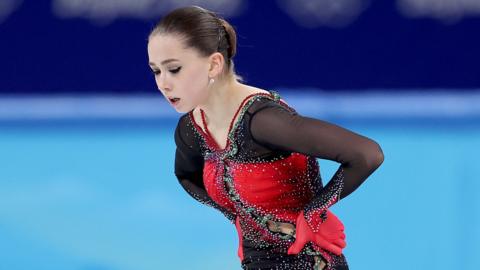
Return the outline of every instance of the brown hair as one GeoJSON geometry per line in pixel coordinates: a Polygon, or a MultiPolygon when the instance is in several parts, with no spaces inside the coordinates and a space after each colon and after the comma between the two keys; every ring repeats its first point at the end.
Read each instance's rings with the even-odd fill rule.
{"type": "Polygon", "coordinates": [[[222,75],[233,75],[236,80],[243,80],[235,72],[232,58],[236,55],[236,45],[237,39],[235,30],[228,22],[213,12],[198,6],[188,6],[173,10],[161,19],[155,26],[149,36],[149,40],[153,35],[160,34],[174,34],[182,37],[184,42],[188,48],[194,48],[203,56],[208,56],[218,51],[223,55],[227,69],[224,70],[222,75]]]}

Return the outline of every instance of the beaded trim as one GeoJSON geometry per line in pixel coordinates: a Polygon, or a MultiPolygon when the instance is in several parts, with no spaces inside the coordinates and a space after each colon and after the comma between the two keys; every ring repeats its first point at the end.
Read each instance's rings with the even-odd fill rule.
{"type": "MultiPolygon", "coordinates": [[[[277,234],[269,230],[267,225],[267,221],[273,219],[273,215],[269,214],[265,215],[260,214],[256,208],[250,206],[246,206],[242,201],[238,193],[235,189],[232,177],[230,171],[230,167],[223,161],[224,169],[225,173],[223,179],[225,183],[227,188],[227,192],[231,200],[235,202],[239,208],[252,217],[260,226],[264,228],[273,236],[277,236],[284,240],[292,239],[294,237],[291,235],[286,235],[282,233],[277,234]]],[[[242,107],[237,120],[228,135],[230,146],[227,150],[221,154],[220,159],[222,161],[234,157],[238,153],[238,149],[237,145],[235,141],[235,135],[238,126],[241,122],[246,112],[251,105],[262,96],[266,95],[262,93],[254,96],[242,107]]],[[[271,94],[271,96],[266,96],[276,102],[280,101],[280,95],[275,91],[269,91],[271,94]]]]}
{"type": "Polygon", "coordinates": [[[262,93],[254,94],[254,95],[241,109],[239,113],[238,119],[233,126],[230,131],[228,135],[228,139],[230,142],[230,148],[221,157],[222,160],[236,155],[238,151],[238,148],[235,142],[235,135],[236,131],[242,120],[244,116],[244,115],[253,102],[259,99],[259,97],[264,96],[272,99],[276,101],[280,100],[280,95],[275,91],[271,90],[269,91],[271,95],[272,96],[267,96],[267,94],[262,93]]]}

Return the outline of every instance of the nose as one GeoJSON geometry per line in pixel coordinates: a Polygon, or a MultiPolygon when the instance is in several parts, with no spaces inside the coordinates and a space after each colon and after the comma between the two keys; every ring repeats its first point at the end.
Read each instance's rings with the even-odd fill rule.
{"type": "Polygon", "coordinates": [[[160,75],[156,77],[156,82],[158,90],[160,90],[162,92],[169,92],[171,88],[170,87],[168,84],[164,74],[160,74],[160,75]]]}

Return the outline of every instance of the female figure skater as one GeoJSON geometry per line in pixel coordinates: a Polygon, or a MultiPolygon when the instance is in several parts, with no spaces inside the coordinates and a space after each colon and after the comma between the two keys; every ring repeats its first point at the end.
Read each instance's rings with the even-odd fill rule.
{"type": "Polygon", "coordinates": [[[282,99],[276,91],[261,89],[244,84],[235,73],[232,59],[236,52],[236,34],[231,25],[211,11],[195,6],[177,9],[166,15],[151,32],[148,41],[149,64],[153,72],[158,89],[178,112],[183,114],[179,119],[174,136],[176,145],[175,162],[175,173],[181,185],[196,200],[220,210],[236,227],[239,238],[238,254],[243,269],[326,269],[330,270],[349,269],[342,250],[346,245],[343,223],[328,209],[331,205],[350,194],[383,163],[383,152],[375,141],[333,124],[317,119],[301,116],[282,99]],[[341,164],[329,182],[323,187],[317,158],[332,160],[341,164]]]}

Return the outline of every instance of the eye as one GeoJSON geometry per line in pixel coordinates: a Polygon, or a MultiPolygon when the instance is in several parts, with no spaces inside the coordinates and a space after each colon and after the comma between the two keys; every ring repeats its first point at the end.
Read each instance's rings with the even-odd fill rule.
{"type": "Polygon", "coordinates": [[[151,72],[155,75],[156,75],[160,74],[160,70],[156,70],[152,69],[151,72]]]}
{"type": "Polygon", "coordinates": [[[183,67],[179,67],[177,68],[168,70],[170,71],[170,72],[174,74],[178,73],[181,69],[183,67]]]}

